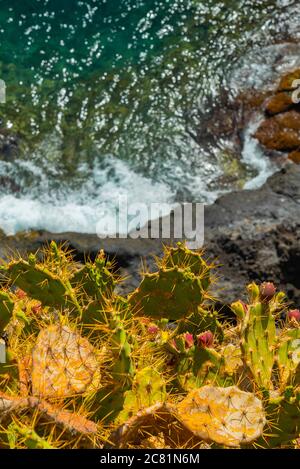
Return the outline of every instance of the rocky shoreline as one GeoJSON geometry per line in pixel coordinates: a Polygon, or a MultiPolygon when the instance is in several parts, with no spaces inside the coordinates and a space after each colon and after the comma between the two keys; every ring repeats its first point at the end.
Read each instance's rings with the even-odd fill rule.
{"type": "MultiPolygon", "coordinates": [[[[215,272],[218,280],[214,293],[222,306],[242,296],[246,284],[252,280],[268,280],[273,281],[288,293],[290,299],[299,306],[300,296],[300,166],[288,162],[286,167],[268,179],[267,183],[258,190],[238,191],[222,196],[212,205],[205,207],[205,256],[216,261],[217,267],[215,272]]],[[[23,254],[37,250],[53,239],[59,242],[64,242],[74,250],[77,260],[83,262],[89,256],[93,258],[100,249],[104,249],[108,256],[115,259],[123,275],[129,276],[123,285],[123,291],[129,291],[135,288],[139,282],[142,259],[151,268],[153,264],[153,256],[162,253],[162,242],[158,240],[144,239],[99,239],[96,235],[69,233],[54,234],[42,231],[7,237],[2,235],[0,242],[0,257],[6,257],[11,253],[17,251],[23,254]]],[[[165,244],[174,240],[164,240],[165,244]]]]}

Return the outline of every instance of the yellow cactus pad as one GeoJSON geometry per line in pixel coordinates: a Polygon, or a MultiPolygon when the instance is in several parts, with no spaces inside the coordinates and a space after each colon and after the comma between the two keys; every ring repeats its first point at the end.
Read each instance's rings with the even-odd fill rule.
{"type": "Polygon", "coordinates": [[[266,422],[264,413],[262,403],[254,394],[242,391],[235,386],[224,388],[208,386],[203,387],[190,392],[186,398],[177,406],[177,411],[178,417],[182,424],[195,435],[206,441],[212,441],[225,446],[236,447],[250,442],[261,436],[266,422]]]}
{"type": "Polygon", "coordinates": [[[100,377],[99,364],[94,349],[87,339],[81,337],[78,333],[73,331],[66,326],[56,325],[51,325],[40,332],[35,346],[32,353],[32,389],[33,395],[43,397],[65,397],[88,392],[92,392],[98,389],[100,382],[100,377]]]}
{"type": "Polygon", "coordinates": [[[242,354],[240,348],[232,344],[227,344],[222,350],[222,355],[224,359],[224,368],[225,372],[231,375],[236,372],[242,367],[243,367],[242,354]]]}

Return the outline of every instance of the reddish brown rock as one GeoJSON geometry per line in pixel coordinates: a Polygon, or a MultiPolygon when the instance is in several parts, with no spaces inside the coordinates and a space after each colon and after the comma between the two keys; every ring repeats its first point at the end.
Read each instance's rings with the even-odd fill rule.
{"type": "Polygon", "coordinates": [[[273,96],[267,99],[267,100],[265,104],[265,111],[270,115],[275,115],[286,111],[290,109],[294,104],[293,104],[291,95],[285,92],[280,92],[273,96]]]}
{"type": "Polygon", "coordinates": [[[291,161],[298,162],[300,149],[300,105],[293,101],[293,92],[297,87],[295,80],[300,80],[300,69],[296,69],[282,77],[277,91],[265,101],[264,108],[266,115],[266,119],[259,127],[254,136],[259,140],[259,142],[269,150],[285,152],[290,153],[289,157],[291,161]]]}
{"type": "Polygon", "coordinates": [[[290,72],[283,76],[280,82],[278,89],[278,91],[291,91],[295,89],[300,85],[294,85],[295,80],[300,80],[300,69],[297,69],[291,72],[290,72]]]}
{"type": "Polygon", "coordinates": [[[288,159],[297,164],[300,164],[300,147],[299,149],[294,151],[289,154],[288,159]]]}
{"type": "Polygon", "coordinates": [[[273,118],[278,122],[278,123],[281,127],[295,130],[300,131],[300,114],[297,110],[292,110],[287,112],[280,114],[273,118]]]}
{"type": "Polygon", "coordinates": [[[300,146],[300,131],[292,128],[284,127],[276,117],[271,117],[273,118],[267,119],[263,122],[255,133],[254,137],[257,138],[262,145],[271,150],[282,151],[292,151],[298,149],[300,146]]]}

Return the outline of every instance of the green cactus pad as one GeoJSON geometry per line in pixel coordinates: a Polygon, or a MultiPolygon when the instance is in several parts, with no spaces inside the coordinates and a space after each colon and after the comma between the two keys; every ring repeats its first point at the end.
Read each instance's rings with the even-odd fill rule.
{"type": "Polygon", "coordinates": [[[0,292],[0,334],[2,333],[12,317],[14,308],[14,302],[11,297],[7,292],[1,291],[0,292]]]}
{"type": "Polygon", "coordinates": [[[204,296],[204,291],[202,287],[201,280],[192,273],[176,267],[172,269],[161,269],[158,273],[150,274],[145,274],[140,286],[133,294],[130,299],[130,303],[139,314],[155,318],[168,318],[172,320],[177,320],[183,318],[196,309],[202,303],[204,296]]]}
{"type": "Polygon", "coordinates": [[[210,283],[210,268],[201,257],[201,253],[192,251],[186,248],[183,244],[179,243],[176,248],[165,248],[163,260],[156,262],[160,271],[153,273],[145,273],[142,281],[138,289],[128,299],[136,312],[152,318],[167,318],[171,320],[177,320],[183,318],[196,311],[203,301],[210,283]]]}
{"type": "Polygon", "coordinates": [[[271,398],[266,405],[266,411],[269,417],[270,425],[270,434],[267,439],[267,447],[276,447],[280,445],[290,444],[289,443],[299,437],[299,429],[300,413],[299,396],[288,399],[282,397],[275,399],[271,398]]]}
{"type": "Polygon", "coordinates": [[[279,344],[277,354],[277,362],[278,366],[280,383],[281,389],[284,389],[287,385],[292,384],[296,386],[300,384],[299,378],[300,358],[300,329],[289,329],[282,334],[279,339],[279,344]]]}
{"type": "Polygon", "coordinates": [[[210,330],[218,341],[222,342],[224,338],[224,334],[222,326],[218,319],[218,313],[213,311],[208,311],[200,307],[196,311],[186,318],[179,322],[178,327],[178,333],[191,332],[195,336],[205,331],[210,330]]]}
{"type": "Polygon", "coordinates": [[[213,349],[209,348],[202,348],[196,347],[186,356],[180,357],[177,372],[177,379],[182,389],[188,391],[195,389],[206,384],[216,384],[223,385],[226,381],[226,376],[223,376],[221,372],[223,364],[223,359],[221,355],[213,349]]]}
{"type": "Polygon", "coordinates": [[[243,335],[241,341],[241,346],[244,356],[246,364],[250,370],[258,386],[267,389],[272,388],[272,382],[271,378],[275,359],[276,332],[275,319],[271,312],[268,304],[258,303],[255,305],[249,307],[249,314],[243,328],[243,335]]]}
{"type": "Polygon", "coordinates": [[[71,277],[70,282],[73,288],[77,288],[84,293],[86,300],[89,301],[94,298],[100,301],[111,296],[116,282],[116,280],[112,271],[112,263],[108,262],[101,251],[94,263],[88,262],[71,277]]]}
{"type": "Polygon", "coordinates": [[[10,449],[15,449],[19,447],[23,448],[24,447],[30,449],[54,449],[54,447],[46,440],[42,438],[31,428],[27,427],[23,425],[22,426],[15,423],[11,423],[8,428],[7,435],[10,449]]]}
{"type": "Polygon", "coordinates": [[[23,260],[15,261],[10,263],[7,269],[7,273],[14,284],[24,291],[31,297],[41,301],[43,305],[55,306],[59,305],[64,306],[68,295],[68,290],[60,277],[50,272],[46,267],[35,265],[23,260]]]}
{"type": "Polygon", "coordinates": [[[166,385],[160,373],[150,368],[146,368],[136,373],[132,386],[132,389],[125,393],[125,397],[123,410],[120,414],[118,420],[119,423],[125,422],[134,415],[136,415],[141,409],[149,407],[159,402],[162,403],[166,401],[166,385]]]}
{"type": "Polygon", "coordinates": [[[198,277],[201,277],[203,289],[207,290],[210,284],[210,273],[211,267],[206,263],[202,257],[203,252],[197,251],[192,251],[187,248],[183,243],[177,243],[177,247],[166,247],[164,251],[164,256],[162,260],[158,263],[159,266],[167,268],[172,268],[176,266],[182,269],[189,270],[198,277]]]}

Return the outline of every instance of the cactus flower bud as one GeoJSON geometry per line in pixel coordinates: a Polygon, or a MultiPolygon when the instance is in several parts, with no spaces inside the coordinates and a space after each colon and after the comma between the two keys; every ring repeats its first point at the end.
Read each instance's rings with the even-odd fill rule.
{"type": "Polygon", "coordinates": [[[170,342],[170,344],[171,348],[175,350],[177,352],[179,352],[179,350],[176,342],[175,339],[172,339],[170,342]]]}
{"type": "Polygon", "coordinates": [[[276,292],[276,288],[273,283],[269,282],[264,282],[260,287],[260,296],[261,300],[270,301],[274,296],[276,292]]]}
{"type": "Polygon", "coordinates": [[[243,320],[248,311],[248,307],[245,303],[241,301],[237,301],[237,302],[231,304],[231,308],[234,313],[237,317],[238,319],[243,320]]]}
{"type": "Polygon", "coordinates": [[[198,346],[202,347],[203,348],[208,348],[212,346],[213,345],[214,337],[212,332],[211,331],[207,331],[202,333],[197,336],[197,340],[198,346]]]}
{"type": "Polygon", "coordinates": [[[287,313],[287,315],[288,319],[292,320],[296,320],[296,321],[300,322],[300,310],[296,309],[294,310],[292,310],[287,313]]]}
{"type": "Polygon", "coordinates": [[[185,333],[184,336],[185,341],[185,345],[186,349],[190,349],[194,344],[194,340],[193,335],[189,333],[185,333]]]}

